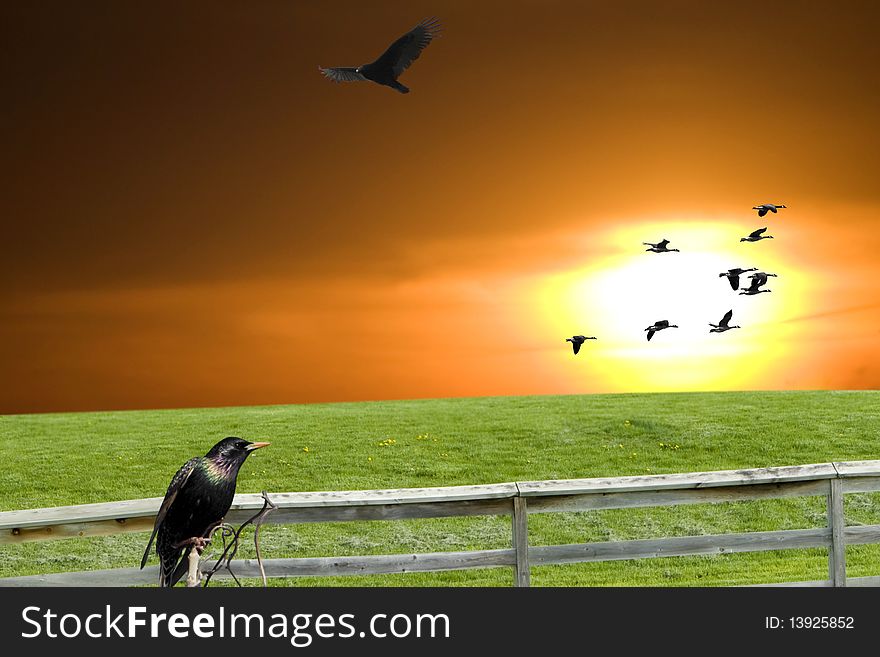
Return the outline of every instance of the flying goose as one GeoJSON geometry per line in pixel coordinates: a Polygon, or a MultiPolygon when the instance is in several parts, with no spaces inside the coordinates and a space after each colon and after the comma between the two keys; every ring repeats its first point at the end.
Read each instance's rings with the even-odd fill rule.
{"type": "Polygon", "coordinates": [[[725,315],[724,315],[718,324],[708,323],[712,327],[709,332],[714,332],[721,333],[733,329],[742,327],[738,326],[730,326],[729,323],[732,317],[733,312],[731,308],[725,315]]]}
{"type": "Polygon", "coordinates": [[[767,227],[763,227],[752,232],[749,236],[741,238],[740,242],[746,241],[751,242],[755,242],[764,239],[772,239],[774,236],[764,235],[763,234],[767,229],[767,227]]]}
{"type": "Polygon", "coordinates": [[[656,243],[649,243],[645,242],[642,244],[652,247],[645,250],[658,253],[671,252],[679,252],[679,249],[671,249],[667,248],[669,241],[668,239],[664,239],[660,242],[656,243]]]}
{"type": "Polygon", "coordinates": [[[668,320],[661,320],[654,323],[654,324],[644,329],[647,333],[647,340],[650,341],[654,334],[658,331],[668,328],[678,328],[678,325],[670,324],[668,320]]]}
{"type": "Polygon", "coordinates": [[[786,206],[781,204],[774,204],[766,203],[761,205],[755,206],[751,209],[757,210],[758,217],[762,217],[766,215],[768,211],[770,212],[777,213],[778,209],[782,208],[786,208],[786,206]]]}
{"type": "Polygon", "coordinates": [[[572,342],[572,345],[574,354],[577,354],[585,340],[596,340],[596,337],[588,337],[581,335],[576,335],[566,339],[567,342],[572,342]]]}
{"type": "MultiPolygon", "coordinates": [[[[768,289],[758,289],[762,286],[766,284],[768,275],[763,272],[759,272],[750,276],[751,283],[749,287],[741,291],[740,290],[740,295],[753,295],[764,292],[772,292],[768,289]]],[[[771,274],[770,275],[775,276],[775,274],[771,274]]]]}
{"type": "Polygon", "coordinates": [[[755,279],[757,278],[761,280],[760,285],[766,284],[768,277],[777,277],[777,275],[775,274],[760,271],[756,273],[749,276],[750,279],[755,279]]]}
{"type": "Polygon", "coordinates": [[[671,251],[678,251],[678,249],[671,249],[666,246],[669,242],[669,240],[662,240],[655,244],[652,242],[641,242],[646,246],[650,246],[650,249],[645,249],[645,251],[652,251],[655,253],[668,253],[671,251]]]}
{"type": "Polygon", "coordinates": [[[750,268],[746,269],[738,268],[733,268],[719,274],[719,277],[727,277],[729,281],[730,285],[733,290],[737,290],[739,286],[739,278],[741,274],[751,271],[757,271],[757,268],[750,268]]]}

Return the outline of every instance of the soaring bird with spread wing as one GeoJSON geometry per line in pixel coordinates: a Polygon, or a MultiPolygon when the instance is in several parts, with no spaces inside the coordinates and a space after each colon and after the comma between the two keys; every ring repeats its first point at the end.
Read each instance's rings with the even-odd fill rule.
{"type": "Polygon", "coordinates": [[[422,50],[430,44],[432,40],[440,34],[440,25],[438,19],[430,18],[422,21],[411,30],[392,43],[384,53],[373,62],[356,67],[318,67],[321,73],[326,77],[336,82],[361,81],[371,81],[394,89],[403,94],[409,93],[410,89],[396,80],[420,55],[422,50]]]}

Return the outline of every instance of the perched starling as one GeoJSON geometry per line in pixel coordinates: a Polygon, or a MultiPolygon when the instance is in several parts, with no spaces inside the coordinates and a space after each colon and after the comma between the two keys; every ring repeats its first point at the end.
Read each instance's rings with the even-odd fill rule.
{"type": "Polygon", "coordinates": [[[146,564],[152,543],[156,537],[156,551],[160,559],[160,586],[173,587],[188,570],[188,558],[193,547],[200,547],[212,529],[222,521],[231,506],[235,492],[238,472],[248,455],[254,450],[271,444],[266,442],[252,442],[236,437],[227,437],[219,442],[203,457],[195,457],[186,462],[177,472],[172,479],[156,518],[152,534],[142,559],[141,568],[146,564]]]}

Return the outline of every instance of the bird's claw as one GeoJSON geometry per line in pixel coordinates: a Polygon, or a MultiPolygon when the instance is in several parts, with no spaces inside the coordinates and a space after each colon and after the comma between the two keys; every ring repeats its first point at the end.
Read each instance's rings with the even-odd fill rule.
{"type": "Polygon", "coordinates": [[[191,547],[195,548],[197,552],[201,554],[210,542],[210,538],[200,537],[193,537],[179,542],[173,547],[177,548],[186,547],[191,547]]]}

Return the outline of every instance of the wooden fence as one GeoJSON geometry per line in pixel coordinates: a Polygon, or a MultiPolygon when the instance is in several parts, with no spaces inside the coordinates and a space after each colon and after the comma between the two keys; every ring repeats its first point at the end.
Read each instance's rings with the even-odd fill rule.
{"type": "MultiPolygon", "coordinates": [[[[880,461],[857,461],[717,472],[526,482],[432,488],[334,492],[298,492],[269,494],[278,509],[268,516],[266,523],[295,523],[386,520],[493,515],[510,515],[512,530],[511,548],[503,549],[414,554],[265,559],[264,566],[268,577],[363,575],[501,567],[513,568],[515,586],[530,586],[530,567],[539,565],[825,547],[828,551],[829,579],[786,584],[798,586],[880,585],[880,576],[847,579],[845,545],[880,543],[880,525],[845,526],[843,498],[846,493],[880,491],[880,461]],[[761,500],[800,496],[825,496],[827,501],[827,526],[817,528],[543,546],[529,546],[528,523],[529,514],[761,500]]],[[[146,531],[151,529],[162,498],[16,511],[0,512],[0,544],[146,531]]],[[[0,586],[110,586],[152,584],[157,581],[157,566],[143,569],[133,568],[26,576],[0,579],[0,586]]],[[[234,524],[242,522],[263,506],[260,494],[238,494],[226,520],[234,524]]],[[[255,560],[235,560],[235,574],[244,577],[259,576],[255,560]]]]}

